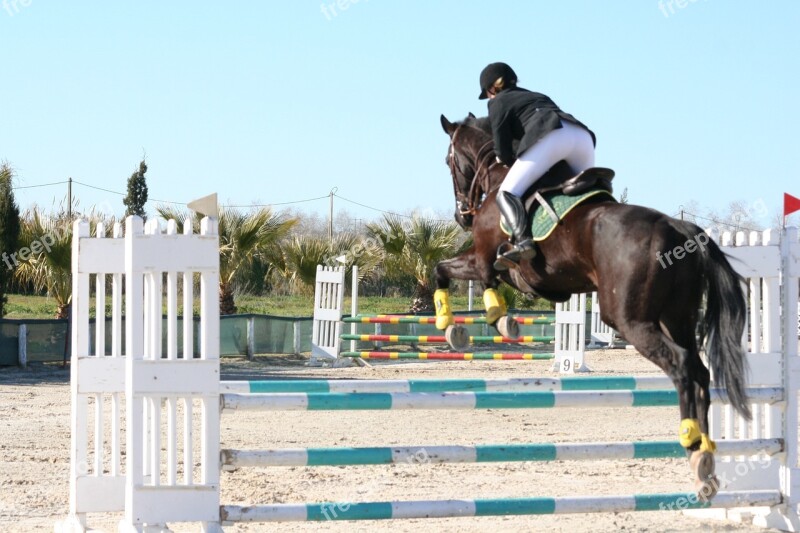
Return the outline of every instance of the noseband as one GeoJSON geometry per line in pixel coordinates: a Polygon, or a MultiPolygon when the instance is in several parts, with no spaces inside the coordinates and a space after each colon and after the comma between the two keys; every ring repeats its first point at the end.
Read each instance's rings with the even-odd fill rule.
{"type": "Polygon", "coordinates": [[[457,161],[456,139],[463,125],[459,125],[451,137],[449,162],[456,198],[457,209],[461,217],[474,216],[480,208],[484,196],[490,189],[489,177],[491,168],[497,164],[494,155],[493,140],[489,140],[480,147],[475,156],[476,168],[467,192],[462,191],[458,183],[457,177],[458,173],[467,178],[464,174],[459,172],[457,161]]]}

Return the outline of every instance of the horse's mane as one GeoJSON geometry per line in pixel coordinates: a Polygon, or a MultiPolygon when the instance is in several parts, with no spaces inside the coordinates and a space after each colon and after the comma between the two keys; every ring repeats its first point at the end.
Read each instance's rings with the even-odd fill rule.
{"type": "MultiPolygon", "coordinates": [[[[461,124],[479,129],[491,137],[492,135],[492,128],[490,120],[488,116],[482,117],[477,117],[471,114],[459,123],[461,124]]],[[[512,143],[512,148],[515,153],[520,141],[515,139],[512,143]]]]}
{"type": "Polygon", "coordinates": [[[490,121],[488,116],[486,117],[476,117],[471,114],[461,122],[462,124],[474,127],[483,131],[488,134],[492,135],[492,130],[490,121]]]}

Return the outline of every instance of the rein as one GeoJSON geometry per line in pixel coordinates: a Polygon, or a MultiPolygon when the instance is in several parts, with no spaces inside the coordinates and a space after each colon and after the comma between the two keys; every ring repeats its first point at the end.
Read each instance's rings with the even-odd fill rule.
{"type": "Polygon", "coordinates": [[[466,194],[460,189],[457,179],[458,168],[456,162],[456,138],[463,126],[459,126],[451,138],[451,150],[450,167],[459,211],[462,216],[475,215],[480,208],[484,194],[490,191],[491,184],[490,179],[490,171],[497,163],[494,156],[493,140],[489,140],[479,148],[475,157],[476,169],[468,190],[466,194]]]}

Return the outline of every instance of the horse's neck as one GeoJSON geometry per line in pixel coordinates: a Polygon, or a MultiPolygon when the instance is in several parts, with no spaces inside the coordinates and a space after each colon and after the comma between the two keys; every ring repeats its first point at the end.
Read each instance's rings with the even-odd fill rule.
{"type": "Polygon", "coordinates": [[[481,156],[487,157],[488,161],[485,163],[490,167],[486,169],[486,175],[482,177],[476,175],[474,179],[481,179],[484,181],[479,184],[483,189],[485,194],[495,190],[501,185],[509,170],[509,168],[499,163],[492,165],[494,161],[494,151],[493,146],[489,146],[491,153],[491,157],[486,156],[482,151],[492,139],[488,136],[484,137],[476,136],[473,146],[473,150],[476,170],[481,166],[481,156]]]}

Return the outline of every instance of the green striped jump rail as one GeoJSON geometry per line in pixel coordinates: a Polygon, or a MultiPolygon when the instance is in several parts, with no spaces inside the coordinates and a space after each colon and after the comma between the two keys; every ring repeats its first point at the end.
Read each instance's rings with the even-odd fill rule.
{"type": "MultiPolygon", "coordinates": [[[[348,323],[373,324],[435,324],[437,318],[432,316],[396,315],[357,315],[343,318],[343,322],[348,323]]],[[[531,317],[527,316],[513,316],[514,320],[521,325],[548,324],[555,324],[555,318],[546,316],[531,317]]],[[[487,324],[486,316],[475,317],[454,316],[454,323],[467,325],[474,324],[487,324]]]]}
{"type": "Polygon", "coordinates": [[[710,502],[700,501],[695,493],[678,493],[613,496],[559,497],[540,497],[497,499],[473,499],[426,501],[338,502],[244,506],[226,505],[220,507],[220,517],[224,525],[236,522],[324,521],[399,519],[558,514],[647,511],[745,507],[750,506],[773,506],[782,503],[782,495],[776,490],[719,492],[710,502]]]}
{"type": "MultiPolygon", "coordinates": [[[[643,442],[604,443],[541,443],[463,446],[454,445],[442,446],[343,447],[331,448],[307,448],[256,450],[221,450],[221,464],[229,469],[244,467],[334,466],[357,465],[471,463],[534,461],[685,458],[687,452],[678,441],[647,441],[643,442]]],[[[752,440],[717,440],[717,456],[750,456],[760,454],[770,455],[783,451],[783,439],[756,439],[752,440]]]]}
{"type": "MultiPolygon", "coordinates": [[[[345,341],[382,342],[413,343],[447,343],[446,339],[444,335],[433,335],[429,336],[421,335],[396,335],[374,334],[341,334],[340,338],[345,341]]],[[[512,338],[500,336],[470,336],[469,341],[473,343],[521,343],[544,342],[551,342],[555,340],[555,336],[521,336],[517,338],[512,338]]]]}
{"type": "Polygon", "coordinates": [[[628,390],[667,389],[672,388],[672,381],[664,375],[650,376],[586,376],[536,377],[498,379],[418,379],[396,380],[366,380],[352,379],[330,380],[277,380],[223,381],[220,385],[220,393],[270,393],[299,392],[324,393],[357,393],[361,392],[386,393],[398,392],[497,391],[555,391],[628,390]]]}
{"type": "Polygon", "coordinates": [[[357,358],[375,360],[441,360],[450,361],[483,360],[517,361],[522,360],[552,360],[556,356],[552,353],[459,353],[437,352],[394,352],[372,351],[360,351],[353,352],[349,351],[340,353],[341,357],[357,358]]]}
{"type": "MultiPolygon", "coordinates": [[[[507,409],[573,407],[649,407],[678,405],[678,393],[674,390],[589,391],[509,392],[429,392],[389,393],[265,393],[243,394],[230,393],[221,395],[222,409],[233,410],[277,411],[316,410],[411,410],[434,409],[507,409]]],[[[783,399],[783,388],[757,388],[746,391],[750,402],[757,403],[768,403],[783,399]]],[[[712,388],[711,395],[712,401],[722,401],[720,391],[712,388]]]]}

